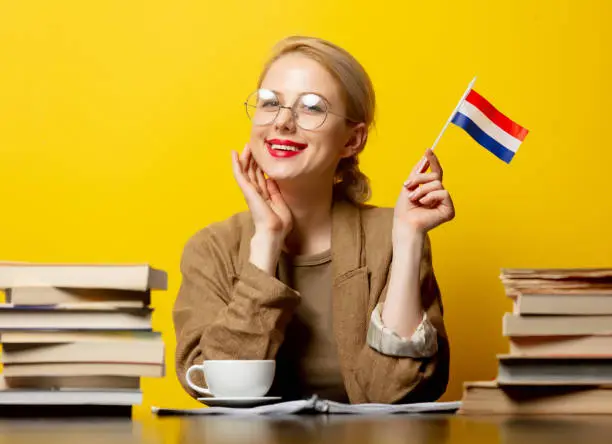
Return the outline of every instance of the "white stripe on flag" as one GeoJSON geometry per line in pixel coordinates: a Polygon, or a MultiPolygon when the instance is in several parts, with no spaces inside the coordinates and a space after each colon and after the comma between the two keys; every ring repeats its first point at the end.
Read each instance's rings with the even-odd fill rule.
{"type": "Polygon", "coordinates": [[[494,123],[483,113],[476,107],[472,104],[466,101],[464,101],[461,105],[458,111],[469,118],[488,135],[505,147],[513,152],[516,152],[522,142],[518,139],[510,135],[494,123]]]}

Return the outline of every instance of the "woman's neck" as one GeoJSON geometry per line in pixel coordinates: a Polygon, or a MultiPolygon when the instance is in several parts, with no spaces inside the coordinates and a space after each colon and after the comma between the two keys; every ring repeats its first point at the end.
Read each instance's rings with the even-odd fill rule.
{"type": "Polygon", "coordinates": [[[332,221],[331,212],[333,191],[331,187],[325,187],[325,189],[309,189],[307,193],[287,192],[281,188],[281,192],[293,216],[293,227],[285,242],[289,254],[296,255],[305,255],[316,254],[328,250],[331,246],[331,229],[332,221]]]}

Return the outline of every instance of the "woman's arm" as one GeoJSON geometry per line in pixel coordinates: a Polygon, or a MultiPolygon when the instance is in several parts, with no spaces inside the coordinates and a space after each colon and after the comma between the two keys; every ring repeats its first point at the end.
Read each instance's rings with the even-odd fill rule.
{"type": "Polygon", "coordinates": [[[382,293],[385,300],[381,316],[378,305],[373,313],[368,335],[368,343],[361,352],[355,374],[360,393],[354,395],[364,397],[370,402],[407,402],[435,400],[444,393],[448,381],[449,359],[449,347],[443,320],[440,292],[433,271],[430,242],[427,233],[435,227],[452,219],[455,213],[452,200],[442,184],[442,168],[437,158],[431,150],[427,150],[425,166],[431,165],[431,173],[422,173],[415,168],[402,189],[394,210],[393,233],[393,256],[389,281],[387,287],[382,293]]]}
{"type": "MultiPolygon", "coordinates": [[[[185,373],[190,366],[211,359],[274,359],[278,349],[283,342],[285,329],[299,301],[299,294],[251,262],[246,262],[241,270],[234,272],[229,251],[231,247],[218,236],[207,229],[201,232],[187,243],[182,257],[181,268],[183,278],[173,310],[173,317],[176,334],[176,369],[178,378],[185,389],[192,397],[197,395],[186,384],[185,373]]],[[[205,383],[200,371],[193,382],[201,386],[205,383]]]]}
{"type": "MultiPolygon", "coordinates": [[[[449,373],[450,350],[443,318],[443,309],[439,287],[432,266],[430,241],[426,235],[416,283],[418,303],[425,317],[418,329],[425,327],[424,331],[417,333],[418,339],[416,343],[411,334],[401,338],[393,332],[393,338],[389,337],[390,333],[385,331],[383,338],[380,325],[376,325],[373,319],[369,327],[368,340],[359,354],[354,372],[354,384],[348,387],[352,402],[400,403],[433,401],[439,398],[446,390],[449,373]],[[379,346],[382,338],[385,342],[388,350],[372,346],[377,340],[372,337],[377,337],[379,346]],[[408,356],[399,356],[404,352],[408,356]]],[[[394,277],[390,277],[387,285],[380,294],[387,295],[383,303],[383,313],[389,306],[394,277]]],[[[399,275],[402,271],[394,258],[393,266],[399,275]]]]}

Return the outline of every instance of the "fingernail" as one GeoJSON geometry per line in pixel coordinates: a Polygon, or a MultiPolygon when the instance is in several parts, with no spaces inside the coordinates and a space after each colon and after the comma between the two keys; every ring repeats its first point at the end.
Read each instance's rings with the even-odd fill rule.
{"type": "Polygon", "coordinates": [[[414,191],[408,194],[408,198],[412,199],[415,195],[415,192],[414,191]]]}
{"type": "Polygon", "coordinates": [[[404,182],[404,186],[408,187],[409,186],[412,184],[412,180],[410,179],[409,179],[404,182]]]}

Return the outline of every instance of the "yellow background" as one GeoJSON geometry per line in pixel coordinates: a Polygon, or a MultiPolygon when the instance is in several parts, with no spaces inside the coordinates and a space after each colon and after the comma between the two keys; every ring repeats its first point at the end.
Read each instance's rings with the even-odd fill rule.
{"type": "Polygon", "coordinates": [[[183,245],[193,232],[246,207],[230,171],[230,149],[242,149],[250,128],[241,103],[254,88],[258,73],[272,44],[287,34],[308,34],[330,39],[352,52],[371,73],[378,95],[378,125],[362,158],[363,168],[373,181],[373,204],[392,206],[404,178],[427,146],[431,144],[473,75],[479,75],[475,89],[531,132],[510,165],[504,164],[455,127],[450,127],[437,148],[457,210],[456,220],[432,232],[435,268],[442,288],[452,349],[451,383],[444,400],[459,399],[462,381],[494,378],[497,353],[506,351],[507,343],[501,335],[501,315],[510,308],[498,279],[500,267],[612,266],[610,171],[612,160],[609,131],[611,92],[612,17],[609,1],[418,2],[326,1],[168,1],[107,0],[99,2],[0,0],[0,197],[3,213],[0,229],[0,259],[33,261],[146,262],[169,271],[170,289],[154,294],[154,327],[162,331],[167,345],[167,377],[143,380],[145,404],[136,411],[144,413],[150,405],[185,407],[198,405],[183,393],[174,374],[171,310],[180,279],[179,261],[183,245]]]}

